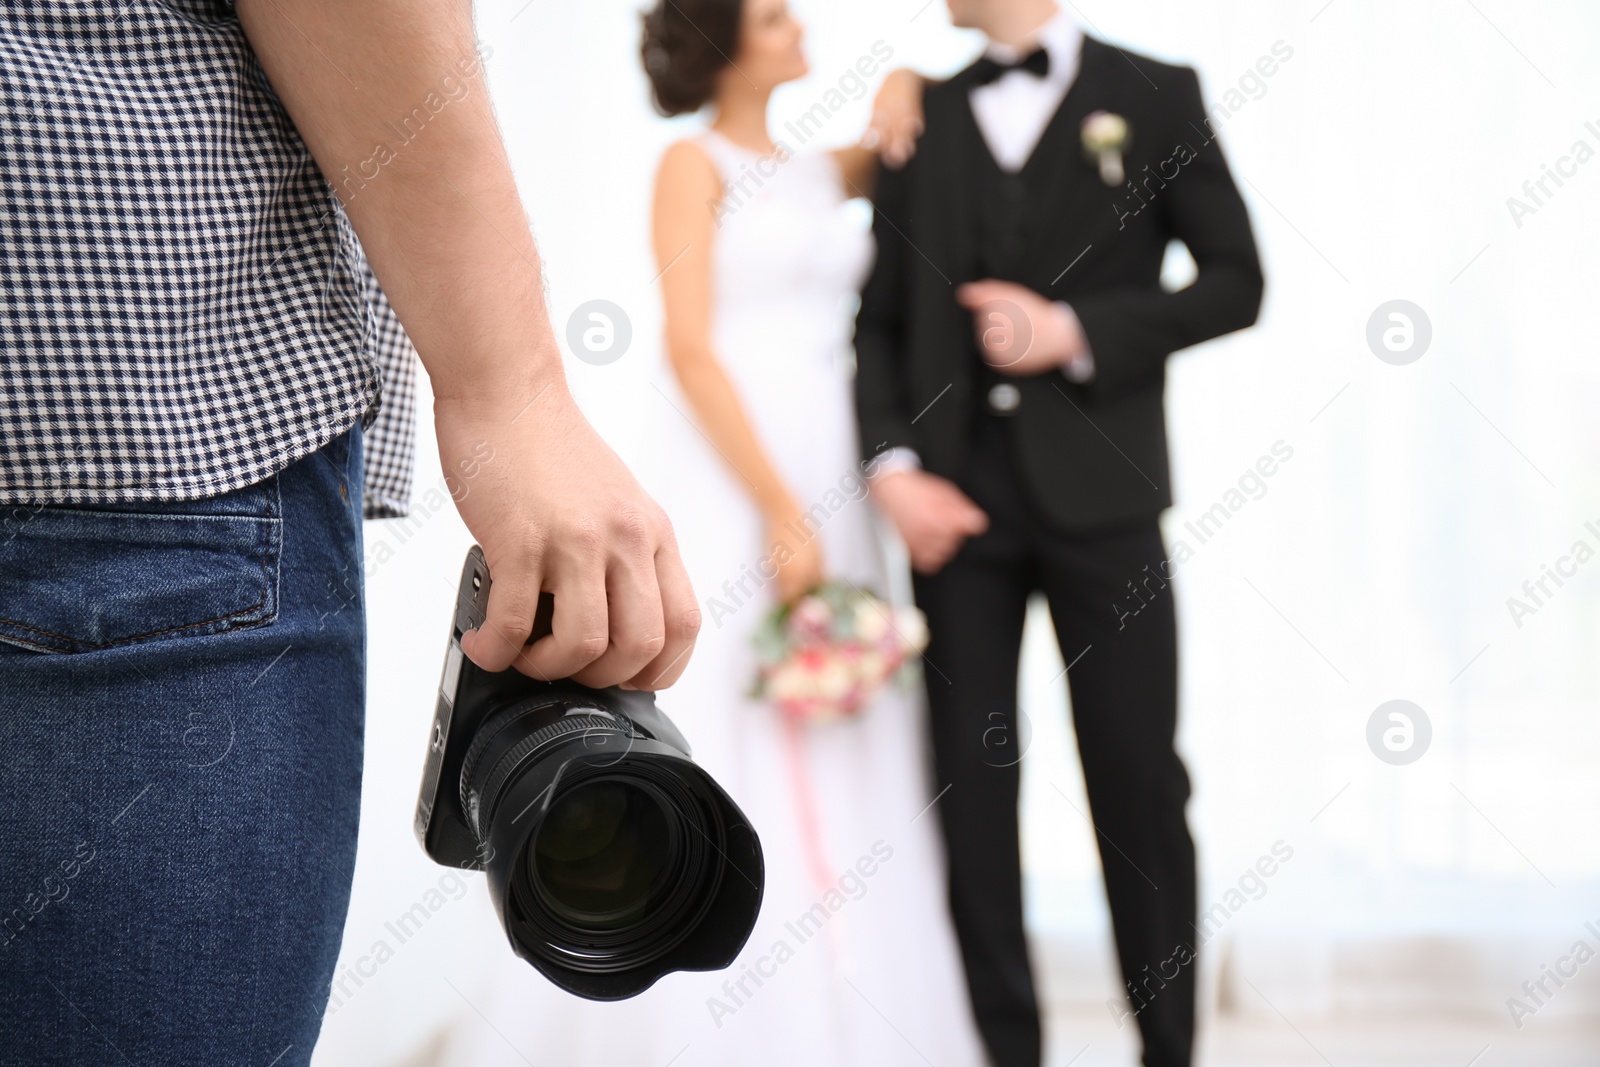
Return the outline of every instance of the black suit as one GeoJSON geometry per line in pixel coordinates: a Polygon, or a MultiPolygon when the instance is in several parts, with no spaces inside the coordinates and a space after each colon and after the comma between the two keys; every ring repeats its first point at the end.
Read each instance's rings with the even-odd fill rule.
{"type": "Polygon", "coordinates": [[[933,631],[926,673],[939,786],[952,786],[939,805],[950,853],[952,907],[980,1029],[998,1067],[1035,1067],[1041,1055],[1038,1018],[1022,927],[1014,762],[1017,660],[1026,599],[1044,592],[1067,663],[1077,733],[1122,965],[1145,1041],[1147,1065],[1189,1064],[1193,1022],[1194,857],[1183,814],[1189,780],[1175,752],[1176,650],[1174,616],[1157,517],[1171,503],[1163,402],[1166,356],[1179,349],[1253,323],[1263,284],[1247,213],[1206,120],[1195,73],[1085,39],[1077,78],[1022,171],[1006,175],[990,156],[970,107],[971,69],[925,93],[926,130],[908,167],[880,175],[874,225],[879,255],[858,316],[856,397],[864,454],[899,446],[916,449],[926,470],[955,481],[989,513],[992,526],[936,575],[916,577],[917,596],[933,631]],[[955,303],[955,286],[985,277],[1014,281],[1072,306],[1083,326],[1097,369],[1091,382],[1076,386],[1058,372],[1004,379],[977,356],[971,313],[955,303]],[[1122,115],[1132,130],[1124,161],[1129,185],[1108,189],[1079,142],[1084,118],[1099,109],[1122,115]],[[1177,293],[1158,284],[1163,257],[1172,240],[1184,241],[1198,266],[1198,280],[1177,293]],[[1006,414],[989,409],[988,390],[1000,380],[1016,385],[1021,400],[1006,414]],[[1136,582],[1150,602],[1135,618],[1119,611],[1136,582]]]}

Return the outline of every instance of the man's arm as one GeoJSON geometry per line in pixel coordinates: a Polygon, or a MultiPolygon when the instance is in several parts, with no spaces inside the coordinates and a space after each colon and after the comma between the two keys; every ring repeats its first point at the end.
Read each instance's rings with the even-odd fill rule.
{"type": "Polygon", "coordinates": [[[457,499],[463,519],[483,548],[494,579],[486,624],[463,642],[469,657],[488,670],[513,666],[535,677],[567,677],[595,686],[626,682],[649,689],[672,683],[682,670],[699,624],[699,612],[666,517],[584,419],[568,391],[544,302],[539,263],[477,60],[471,0],[238,0],[240,21],[269,79],[324,175],[333,180],[370,261],[432,380],[440,451],[447,475],[478,459],[474,446],[493,445],[495,460],[482,466],[472,492],[457,499]],[[541,588],[555,594],[554,635],[524,649],[541,588]],[[391,125],[416,111],[427,116],[426,128],[398,145],[391,125]],[[351,172],[362,181],[340,183],[351,172]]]}
{"type": "Polygon", "coordinates": [[[906,544],[914,569],[929,574],[940,570],[966,539],[987,529],[987,516],[952,482],[922,470],[915,454],[905,336],[907,238],[894,227],[904,225],[907,172],[882,169],[874,205],[874,230],[878,257],[862,296],[856,331],[857,370],[855,384],[862,454],[874,460],[870,478],[873,498],[894,524],[906,544]]]}
{"type": "Polygon", "coordinates": [[[876,247],[875,263],[862,293],[855,327],[856,372],[854,384],[862,456],[871,458],[891,448],[913,448],[915,444],[910,405],[910,388],[904,353],[906,282],[906,237],[894,227],[904,224],[907,171],[884,168],[878,179],[874,199],[873,231],[876,247]]]}
{"type": "Polygon", "coordinates": [[[1262,273],[1247,211],[1216,140],[1199,145],[1208,128],[1197,75],[1186,68],[1172,86],[1178,101],[1173,140],[1195,146],[1195,153],[1168,182],[1154,205],[1169,233],[1186,244],[1199,270],[1195,282],[1181,290],[1135,289],[1088,294],[1071,301],[1095,363],[1094,376],[1088,387],[1095,398],[1107,401],[1156,379],[1171,352],[1253,324],[1259,311],[1263,288],[1262,273]]]}

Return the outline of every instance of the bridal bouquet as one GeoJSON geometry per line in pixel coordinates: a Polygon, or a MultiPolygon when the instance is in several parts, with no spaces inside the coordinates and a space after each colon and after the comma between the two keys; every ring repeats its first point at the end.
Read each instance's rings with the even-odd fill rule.
{"type": "Polygon", "coordinates": [[[854,586],[829,583],[820,587],[793,604],[779,607],[764,620],[754,636],[760,663],[753,695],[770,700],[794,722],[826,723],[858,714],[890,678],[927,646],[927,629],[922,614],[913,607],[896,607],[854,586]]]}

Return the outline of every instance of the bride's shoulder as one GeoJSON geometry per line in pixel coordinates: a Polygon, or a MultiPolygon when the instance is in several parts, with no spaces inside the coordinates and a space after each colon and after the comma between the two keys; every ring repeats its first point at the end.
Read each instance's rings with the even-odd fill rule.
{"type": "Polygon", "coordinates": [[[664,151],[661,158],[661,167],[694,168],[714,168],[713,147],[705,135],[694,135],[671,142],[664,151]]]}
{"type": "Polygon", "coordinates": [[[689,137],[672,142],[664,151],[658,166],[656,179],[658,187],[701,189],[708,185],[720,186],[717,164],[705,139],[698,137],[689,137]]]}

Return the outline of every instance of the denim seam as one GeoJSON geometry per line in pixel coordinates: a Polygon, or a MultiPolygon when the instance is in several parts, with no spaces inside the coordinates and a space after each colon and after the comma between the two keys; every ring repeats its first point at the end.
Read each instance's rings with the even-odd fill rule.
{"type": "MultiPolygon", "coordinates": [[[[271,510],[274,521],[273,534],[277,542],[268,551],[276,550],[281,556],[283,531],[280,474],[275,472],[271,477],[272,484],[271,495],[271,510]]],[[[281,566],[272,570],[270,577],[272,588],[273,603],[281,609],[281,566]]]]}

